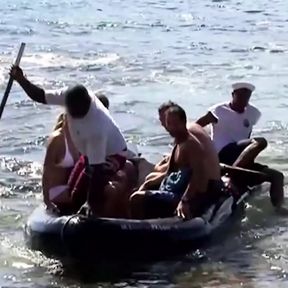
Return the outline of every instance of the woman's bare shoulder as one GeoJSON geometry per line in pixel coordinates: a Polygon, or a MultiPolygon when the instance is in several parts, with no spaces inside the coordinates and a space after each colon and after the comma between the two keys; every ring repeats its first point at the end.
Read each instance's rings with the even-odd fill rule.
{"type": "Polygon", "coordinates": [[[47,147],[53,145],[53,146],[56,145],[60,145],[60,142],[61,144],[63,138],[63,134],[58,130],[54,130],[56,131],[53,131],[51,135],[48,137],[47,146],[47,147]]]}

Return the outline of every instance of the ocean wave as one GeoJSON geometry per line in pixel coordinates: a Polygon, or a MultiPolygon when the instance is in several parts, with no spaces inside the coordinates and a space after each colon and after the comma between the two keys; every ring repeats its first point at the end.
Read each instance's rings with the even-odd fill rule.
{"type": "Polygon", "coordinates": [[[22,65],[30,65],[31,70],[31,65],[35,65],[39,67],[50,68],[55,68],[59,67],[59,63],[63,69],[80,68],[95,65],[104,66],[115,62],[119,60],[120,56],[115,53],[95,55],[92,59],[82,59],[78,57],[70,57],[65,55],[61,55],[53,53],[40,53],[31,55],[26,55],[23,58],[22,65]]]}

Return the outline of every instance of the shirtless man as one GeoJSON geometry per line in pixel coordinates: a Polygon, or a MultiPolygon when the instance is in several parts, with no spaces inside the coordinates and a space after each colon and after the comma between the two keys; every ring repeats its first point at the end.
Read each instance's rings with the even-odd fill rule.
{"type": "Polygon", "coordinates": [[[199,125],[194,124],[192,128],[194,136],[186,129],[187,121],[185,111],[178,105],[175,104],[167,109],[165,114],[166,118],[166,129],[175,140],[175,144],[169,162],[169,166],[165,174],[161,174],[157,177],[147,181],[142,185],[140,189],[131,196],[131,211],[132,217],[140,219],[147,217],[147,211],[151,211],[147,218],[172,216],[176,208],[177,215],[183,218],[188,218],[200,215],[215,201],[220,197],[224,185],[221,179],[218,157],[213,144],[209,136],[199,125]],[[160,189],[156,191],[148,190],[158,186],[160,185],[160,189]]]}
{"type": "Polygon", "coordinates": [[[67,114],[67,122],[71,138],[77,150],[88,159],[88,164],[86,167],[86,174],[88,174],[90,179],[87,201],[93,213],[97,215],[101,215],[103,211],[103,203],[109,201],[104,192],[105,187],[113,175],[124,167],[126,160],[127,146],[124,138],[118,127],[108,111],[97,97],[93,97],[83,85],[77,85],[65,91],[53,93],[46,93],[44,90],[33,84],[24,76],[21,67],[13,66],[10,73],[11,77],[16,80],[31,99],[42,104],[59,105],[65,107],[67,114]],[[114,160],[107,163],[107,157],[114,160]]]}

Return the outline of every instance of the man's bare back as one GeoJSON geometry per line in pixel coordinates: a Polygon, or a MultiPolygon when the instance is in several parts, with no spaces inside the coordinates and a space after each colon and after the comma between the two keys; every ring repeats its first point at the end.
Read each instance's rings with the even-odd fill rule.
{"type": "Polygon", "coordinates": [[[190,134],[192,135],[199,141],[203,148],[205,153],[204,154],[205,158],[204,159],[205,170],[210,181],[211,180],[219,180],[221,176],[220,170],[220,166],[218,157],[217,152],[211,139],[208,133],[199,125],[195,123],[189,123],[188,127],[187,127],[190,134]]]}

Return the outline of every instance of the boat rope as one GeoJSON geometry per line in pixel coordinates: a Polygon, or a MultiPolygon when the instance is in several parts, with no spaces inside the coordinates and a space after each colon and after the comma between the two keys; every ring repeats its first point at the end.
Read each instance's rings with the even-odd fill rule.
{"type": "Polygon", "coordinates": [[[66,255],[69,256],[70,254],[69,250],[66,244],[65,235],[66,227],[67,229],[68,225],[71,221],[73,219],[80,216],[79,215],[78,213],[76,214],[75,214],[69,217],[65,222],[61,230],[60,237],[61,240],[63,244],[63,246],[66,252],[66,255]]]}

